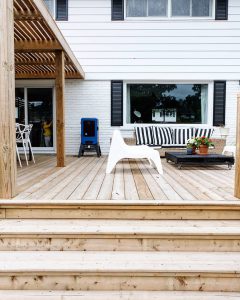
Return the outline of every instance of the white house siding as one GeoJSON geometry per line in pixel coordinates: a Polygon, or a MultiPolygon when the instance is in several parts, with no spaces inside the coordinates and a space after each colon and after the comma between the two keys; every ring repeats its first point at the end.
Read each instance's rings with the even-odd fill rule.
{"type": "MultiPolygon", "coordinates": [[[[111,103],[110,94],[110,81],[92,81],[66,80],[66,89],[65,93],[66,101],[66,150],[67,154],[75,155],[78,153],[80,141],[80,132],[81,128],[80,123],[80,119],[86,117],[97,117],[99,120],[99,136],[101,148],[104,154],[108,153],[110,144],[110,140],[113,128],[110,125],[110,107],[111,103]]],[[[240,93],[240,88],[239,81],[228,81],[226,93],[227,94],[226,113],[226,127],[230,127],[230,133],[228,139],[228,144],[235,144],[236,124],[237,93],[240,93]]],[[[133,137],[133,131],[131,130],[123,130],[123,137],[133,137]]],[[[215,138],[220,136],[217,127],[214,133],[215,138]]]]}
{"type": "Polygon", "coordinates": [[[234,145],[236,142],[236,127],[237,107],[237,96],[240,92],[240,88],[239,81],[228,81],[227,83],[226,92],[227,96],[226,109],[226,127],[230,128],[230,131],[227,142],[230,145],[234,145]]]}
{"type": "Polygon", "coordinates": [[[111,21],[111,0],[69,0],[69,22],[58,22],[59,26],[85,71],[87,80],[104,80],[115,79],[134,80],[138,79],[172,80],[195,80],[215,80],[219,79],[230,80],[240,79],[240,0],[229,0],[229,21],[203,20],[191,20],[186,19],[180,20],[172,19],[157,21],[134,21],[130,20],[120,21],[111,21]]]}
{"type": "MultiPolygon", "coordinates": [[[[153,21],[139,20],[111,21],[111,0],[69,0],[69,20],[64,22],[57,22],[60,28],[86,73],[86,78],[84,82],[76,80],[68,80],[66,87],[66,96],[67,152],[73,154],[77,153],[79,141],[79,123],[81,117],[100,117],[100,142],[105,153],[108,149],[109,140],[112,130],[110,126],[110,80],[114,79],[128,81],[135,80],[160,81],[187,81],[191,80],[202,81],[227,80],[227,97],[226,124],[231,127],[229,142],[234,143],[234,137],[236,102],[236,92],[240,91],[238,82],[240,78],[240,0],[229,0],[229,21],[174,19],[153,21]]],[[[124,131],[125,136],[131,133],[124,131]]]]}
{"type": "Polygon", "coordinates": [[[66,99],[66,105],[65,109],[66,113],[66,150],[67,154],[77,155],[80,143],[80,132],[81,128],[80,123],[80,119],[86,117],[96,117],[99,119],[100,135],[100,142],[103,153],[107,152],[109,148],[111,132],[110,121],[110,105],[111,101],[110,96],[110,81],[89,81],[71,80],[67,80],[65,93],[66,99]]]}

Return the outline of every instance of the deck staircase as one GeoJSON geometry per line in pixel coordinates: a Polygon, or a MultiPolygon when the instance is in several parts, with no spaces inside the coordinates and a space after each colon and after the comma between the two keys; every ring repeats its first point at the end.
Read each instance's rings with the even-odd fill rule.
{"type": "Polygon", "coordinates": [[[12,200],[14,201],[0,201],[0,299],[9,300],[40,300],[44,299],[57,300],[151,300],[223,300],[240,299],[240,203],[236,201],[204,201],[200,202],[150,201],[72,201],[30,201],[12,200]]]}

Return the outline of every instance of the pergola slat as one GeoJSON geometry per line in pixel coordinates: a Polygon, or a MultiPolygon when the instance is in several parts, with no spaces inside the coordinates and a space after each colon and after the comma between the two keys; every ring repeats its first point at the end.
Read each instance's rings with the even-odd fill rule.
{"type": "Polygon", "coordinates": [[[84,78],[84,73],[81,67],[65,40],[42,0],[14,0],[14,29],[15,51],[16,78],[36,79],[39,73],[39,78],[51,78],[56,75],[55,60],[55,56],[54,51],[63,51],[65,58],[65,78],[84,78]]]}

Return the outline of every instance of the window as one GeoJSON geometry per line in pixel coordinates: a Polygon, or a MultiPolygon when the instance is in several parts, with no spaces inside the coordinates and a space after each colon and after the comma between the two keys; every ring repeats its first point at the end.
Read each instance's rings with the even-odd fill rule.
{"type": "Polygon", "coordinates": [[[213,0],[126,0],[126,16],[129,17],[212,17],[213,5],[213,0]]]}
{"type": "Polygon", "coordinates": [[[44,0],[45,3],[49,11],[52,15],[57,21],[64,21],[68,20],[68,0],[44,0]]]}
{"type": "Polygon", "coordinates": [[[145,123],[149,124],[158,123],[166,123],[185,124],[189,123],[194,124],[206,124],[208,115],[208,84],[127,84],[127,124],[140,123],[145,123]]]}
{"type": "Polygon", "coordinates": [[[172,0],[172,16],[175,17],[179,17],[183,16],[190,17],[208,17],[212,16],[212,0],[172,0]]]}
{"type": "Polygon", "coordinates": [[[168,0],[127,0],[127,17],[149,17],[160,16],[162,17],[167,16],[167,10],[168,0]]]}
{"type": "Polygon", "coordinates": [[[16,88],[15,94],[16,96],[15,102],[16,122],[23,124],[32,124],[33,126],[30,138],[33,147],[40,148],[52,148],[54,139],[53,122],[54,117],[53,112],[53,88],[16,88]]]}

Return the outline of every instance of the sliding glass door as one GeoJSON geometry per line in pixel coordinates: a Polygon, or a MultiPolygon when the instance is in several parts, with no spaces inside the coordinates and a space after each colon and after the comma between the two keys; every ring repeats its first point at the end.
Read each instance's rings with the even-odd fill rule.
{"type": "Polygon", "coordinates": [[[31,142],[33,147],[41,150],[52,150],[54,145],[54,125],[53,102],[53,88],[30,88],[16,88],[16,122],[24,124],[32,124],[33,126],[31,137],[31,142]]]}

